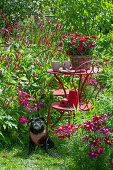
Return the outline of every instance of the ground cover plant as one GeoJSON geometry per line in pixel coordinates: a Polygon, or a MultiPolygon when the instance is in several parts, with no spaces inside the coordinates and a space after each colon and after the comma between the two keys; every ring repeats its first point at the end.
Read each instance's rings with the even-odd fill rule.
{"type": "MultiPolygon", "coordinates": [[[[45,169],[43,168],[64,169],[68,168],[73,169],[108,169],[106,168],[112,169],[113,153],[112,142],[113,136],[112,132],[113,124],[113,114],[112,116],[113,109],[112,102],[113,92],[112,79],[113,75],[112,62],[112,51],[113,32],[109,33],[107,36],[97,35],[98,42],[94,53],[94,57],[106,62],[109,61],[105,75],[107,77],[107,81],[103,90],[95,102],[93,110],[85,113],[80,111],[75,111],[75,118],[71,118],[77,126],[74,130],[75,131],[69,139],[61,135],[60,138],[64,138],[64,140],[59,140],[57,134],[54,133],[58,126],[56,126],[50,134],[55,142],[57,150],[53,149],[49,152],[54,153],[52,158],[43,152],[43,150],[37,148],[29,158],[27,155],[29,132],[28,120],[34,116],[42,116],[47,119],[48,106],[55,100],[60,100],[60,98],[55,98],[49,90],[49,89],[53,87],[53,82],[56,87],[59,87],[53,76],[48,75],[47,69],[51,68],[51,60],[60,60],[60,61],[69,59],[69,56],[62,50],[62,36],[72,34],[77,31],[72,28],[67,29],[63,23],[41,20],[40,21],[35,14],[35,18],[32,17],[28,19],[27,18],[22,22],[16,22],[13,26],[9,25],[6,27],[1,28],[0,47],[0,149],[1,147],[0,154],[1,167],[21,169],[36,168],[45,169]],[[101,135],[107,137],[99,143],[99,137],[94,136],[96,131],[90,129],[84,130],[84,126],[91,127],[94,125],[92,121],[96,116],[107,119],[107,125],[104,121],[103,128],[99,129],[102,124],[97,124],[97,130],[103,134],[101,135]],[[83,141],[84,134],[88,135],[86,130],[90,133],[94,133],[89,137],[90,140],[86,142],[83,141]],[[104,143],[103,148],[100,146],[95,149],[95,141],[101,145],[104,143]],[[79,124],[81,124],[79,132],[77,131],[79,124]],[[18,160],[16,164],[14,163],[13,159],[18,160]],[[18,143],[18,146],[14,146],[13,143],[18,143]],[[109,138],[106,136],[108,131],[109,138]],[[108,118],[104,114],[109,115],[108,118]],[[101,117],[102,114],[106,117],[101,117]],[[45,161],[41,162],[43,158],[45,161]]],[[[87,83],[89,88],[85,87],[88,93],[92,83],[95,83],[95,77],[91,77],[87,83]]],[[[59,123],[60,127],[65,127],[67,123],[67,116],[65,113],[64,119],[59,123]]],[[[54,121],[60,114],[60,112],[53,111],[51,118],[54,121]]],[[[67,75],[65,82],[65,87],[71,88],[70,80],[67,75]]],[[[67,133],[71,134],[73,131],[68,128],[66,132],[67,133]]],[[[7,17],[5,13],[4,18],[4,22],[7,22],[7,17]]]]}

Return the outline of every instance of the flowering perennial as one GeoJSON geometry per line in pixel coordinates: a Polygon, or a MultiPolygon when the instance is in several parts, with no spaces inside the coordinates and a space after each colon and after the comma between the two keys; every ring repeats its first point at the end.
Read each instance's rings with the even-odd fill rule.
{"type": "Polygon", "coordinates": [[[63,125],[59,127],[60,128],[56,130],[56,134],[57,133],[61,134],[58,137],[59,139],[70,138],[70,134],[72,134],[76,131],[78,131],[78,127],[79,128],[83,130],[83,134],[85,134],[84,138],[83,136],[83,141],[86,142],[87,142],[91,145],[92,149],[88,154],[90,159],[96,158],[100,155],[104,154],[103,153],[103,149],[102,149],[105,145],[107,146],[111,146],[113,142],[113,140],[110,135],[112,133],[113,129],[113,128],[110,127],[108,129],[106,125],[107,125],[106,118],[107,118],[113,114],[111,113],[105,114],[104,112],[104,114],[97,116],[93,116],[93,119],[90,121],[84,122],[83,125],[79,124],[78,126],[73,123],[69,124],[68,124],[65,126],[63,125]],[[102,145],[102,147],[99,146],[102,145]]]}
{"type": "Polygon", "coordinates": [[[96,45],[96,41],[94,40],[98,37],[94,35],[90,36],[82,35],[79,33],[74,33],[76,34],[64,35],[62,37],[62,41],[64,50],[66,51],[68,55],[92,55],[93,51],[93,49],[96,45]]]}
{"type": "Polygon", "coordinates": [[[111,136],[107,136],[111,133],[112,130],[113,132],[113,128],[108,128],[105,126],[107,123],[105,119],[105,118],[109,117],[112,113],[106,114],[104,113],[103,115],[95,116],[94,115],[93,120],[85,122],[84,123],[83,125],[80,125],[80,128],[84,130],[85,132],[86,130],[87,136],[86,134],[84,138],[83,136],[83,141],[85,141],[89,143],[93,148],[92,149],[88,154],[91,159],[96,158],[100,155],[104,153],[103,152],[102,148],[99,148],[98,145],[99,144],[104,142],[103,147],[105,143],[106,146],[111,146],[113,142],[112,138],[111,140],[110,137],[111,136]],[[102,132],[103,132],[104,136],[101,134],[99,133],[102,132]]]}
{"type": "MultiPolygon", "coordinates": [[[[22,94],[22,92],[18,92],[19,98],[19,100],[20,104],[24,106],[24,107],[28,107],[27,108],[30,113],[34,111],[34,112],[38,112],[39,111],[39,107],[44,108],[44,106],[43,102],[39,101],[41,100],[38,101],[32,96],[29,94],[23,92],[22,94]]],[[[21,117],[19,121],[22,123],[25,123],[27,121],[24,117],[23,115],[22,118],[21,117]]]]}
{"type": "Polygon", "coordinates": [[[63,139],[67,137],[68,138],[70,138],[70,134],[72,134],[76,131],[78,130],[78,126],[73,123],[69,123],[71,124],[67,124],[66,126],[63,125],[58,127],[60,128],[56,130],[57,131],[55,132],[61,134],[57,137],[60,139],[63,139]]]}
{"type": "Polygon", "coordinates": [[[19,120],[19,122],[24,123],[24,124],[30,120],[26,119],[23,115],[19,120]]]}
{"type": "Polygon", "coordinates": [[[26,93],[24,93],[18,92],[19,96],[20,104],[28,107],[29,112],[36,111],[34,112],[38,112],[39,111],[39,107],[37,106],[37,102],[39,106],[43,108],[44,108],[44,106],[42,102],[40,101],[36,101],[36,99],[32,96],[26,93]],[[31,103],[34,102],[36,102],[31,106],[30,108],[31,103]],[[32,102],[31,101],[32,99],[32,102]]]}

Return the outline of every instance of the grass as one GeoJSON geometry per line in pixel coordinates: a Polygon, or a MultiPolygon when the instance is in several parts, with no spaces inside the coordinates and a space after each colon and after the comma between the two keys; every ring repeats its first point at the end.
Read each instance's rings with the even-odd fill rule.
{"type": "Polygon", "coordinates": [[[10,149],[2,149],[4,150],[0,151],[0,155],[4,155],[5,157],[0,156],[0,164],[1,170],[8,170],[12,169],[19,170],[29,170],[34,169],[32,170],[39,169],[37,170],[42,169],[48,170],[51,169],[51,170],[53,169],[57,170],[62,169],[62,170],[69,165],[66,164],[70,163],[70,159],[72,159],[68,156],[63,156],[63,158],[61,158],[61,155],[56,155],[58,156],[54,155],[59,153],[56,153],[56,150],[52,149],[51,152],[54,156],[50,156],[44,152],[45,151],[41,149],[36,147],[35,152],[34,150],[30,156],[27,155],[28,150],[26,149],[28,148],[22,148],[19,146],[15,146],[10,149]]]}

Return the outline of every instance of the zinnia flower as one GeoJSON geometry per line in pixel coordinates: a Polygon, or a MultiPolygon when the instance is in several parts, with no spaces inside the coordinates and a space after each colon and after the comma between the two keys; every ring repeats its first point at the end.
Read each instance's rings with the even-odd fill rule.
{"type": "Polygon", "coordinates": [[[81,38],[80,41],[81,42],[85,42],[85,38],[81,38]]]}
{"type": "Polygon", "coordinates": [[[78,46],[77,49],[77,51],[82,51],[83,48],[78,46]]]}
{"type": "Polygon", "coordinates": [[[89,37],[92,38],[96,39],[98,37],[96,35],[93,35],[89,37]]]}
{"type": "Polygon", "coordinates": [[[87,43],[88,45],[92,45],[94,43],[92,41],[88,41],[87,43]]]}

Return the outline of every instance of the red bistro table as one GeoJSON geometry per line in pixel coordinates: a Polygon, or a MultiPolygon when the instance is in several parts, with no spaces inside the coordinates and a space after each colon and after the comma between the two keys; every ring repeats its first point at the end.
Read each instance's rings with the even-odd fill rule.
{"type": "MultiPolygon", "coordinates": [[[[55,77],[59,82],[64,92],[64,94],[65,98],[66,98],[68,94],[67,95],[67,90],[65,89],[62,81],[60,80],[59,75],[72,75],[72,84],[74,89],[76,90],[75,88],[74,81],[74,77],[76,74],[79,78],[78,89],[78,100],[79,110],[87,111],[93,108],[91,104],[90,105],[90,100],[95,90],[94,88],[94,90],[90,97],[90,98],[87,99],[86,94],[84,89],[84,85],[85,85],[89,76],[89,75],[96,74],[103,71],[102,70],[100,67],[94,67],[93,64],[91,68],[90,66],[90,69],[74,69],[74,71],[71,67],[69,70],[63,70],[63,68],[60,68],[58,72],[56,72],[51,69],[47,70],[48,73],[53,74],[54,74],[55,77]],[[84,93],[86,100],[86,102],[81,102],[82,98],[82,93],[84,93]],[[82,78],[84,75],[84,81],[82,78]]],[[[52,104],[49,108],[48,112],[47,125],[47,130],[48,128],[49,121],[50,115],[50,109],[52,108],[56,110],[62,111],[61,115],[60,116],[56,122],[52,125],[51,126],[50,128],[52,129],[60,120],[64,114],[64,112],[68,112],[68,124],[70,121],[70,117],[71,113],[75,111],[76,110],[72,107],[62,107],[60,106],[60,102],[54,102],[56,103],[52,103],[52,104]]],[[[97,93],[95,98],[96,98],[98,94],[101,89],[99,89],[97,93]]]]}

